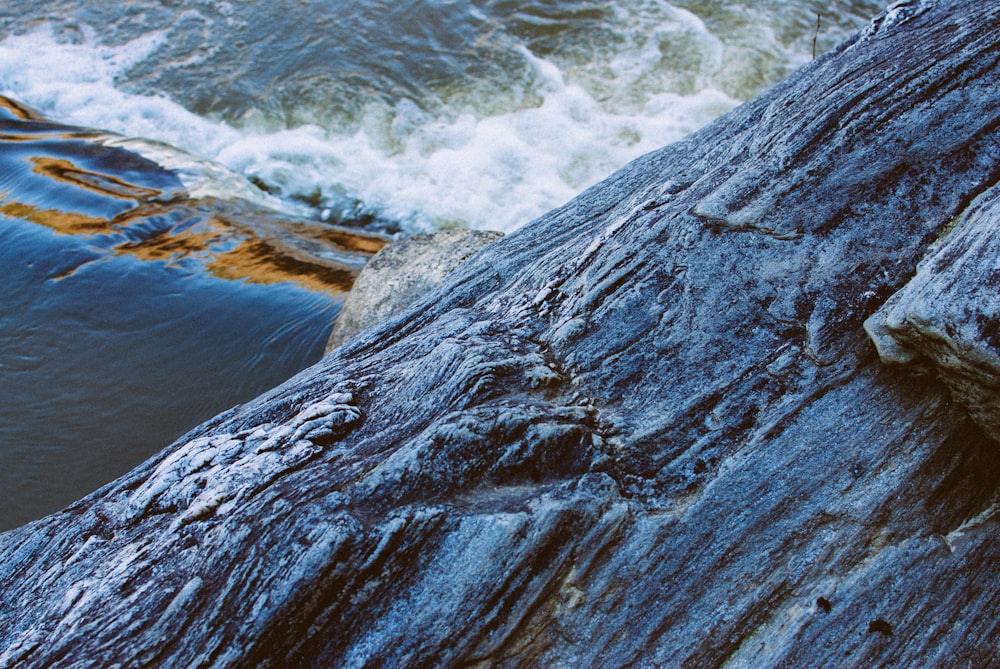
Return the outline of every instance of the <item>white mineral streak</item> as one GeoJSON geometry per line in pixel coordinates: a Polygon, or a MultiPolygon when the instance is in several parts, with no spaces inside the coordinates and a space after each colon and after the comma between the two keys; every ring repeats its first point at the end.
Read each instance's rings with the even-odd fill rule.
{"type": "Polygon", "coordinates": [[[176,518],[174,528],[219,512],[231,511],[236,501],[247,490],[262,486],[284,471],[300,466],[323,449],[316,443],[358,423],[363,416],[351,393],[334,392],[320,400],[306,405],[284,423],[257,425],[248,433],[233,434],[225,433],[193,439],[164,459],[143,484],[130,495],[128,506],[135,518],[153,510],[184,509],[176,518]]]}
{"type": "Polygon", "coordinates": [[[963,538],[966,533],[982,525],[995,517],[1000,509],[1000,504],[993,504],[982,512],[973,517],[968,519],[953,530],[947,533],[943,538],[950,551],[954,552],[956,548],[956,544],[963,538]]]}

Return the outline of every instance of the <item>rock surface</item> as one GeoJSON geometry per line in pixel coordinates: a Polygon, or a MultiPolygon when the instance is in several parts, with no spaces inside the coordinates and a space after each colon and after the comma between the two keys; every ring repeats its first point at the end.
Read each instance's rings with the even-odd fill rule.
{"type": "Polygon", "coordinates": [[[965,404],[976,421],[993,439],[1000,441],[1000,299],[1000,187],[992,187],[972,204],[935,250],[922,260],[914,278],[888,300],[865,324],[884,362],[904,365],[909,364],[935,372],[951,390],[953,397],[965,404]]]}
{"type": "Polygon", "coordinates": [[[363,330],[382,322],[433,291],[463,262],[487,245],[501,238],[504,234],[500,232],[457,229],[409,236],[395,241],[378,252],[365,266],[357,278],[337,318],[326,348],[327,353],[363,330]]]}
{"type": "Polygon", "coordinates": [[[0,537],[0,665],[21,667],[152,666],[684,666],[688,667],[989,666],[999,654],[1000,624],[994,598],[1000,584],[1000,451],[936,379],[882,366],[861,324],[909,282],[934,241],[944,250],[953,218],[971,219],[1000,175],[1000,4],[942,0],[898,3],[858,36],[757,99],[679,143],[644,157],[568,204],[501,240],[458,269],[439,290],[382,326],[362,333],[283,386],[204,424],[136,470],[60,513],[0,537]]]}

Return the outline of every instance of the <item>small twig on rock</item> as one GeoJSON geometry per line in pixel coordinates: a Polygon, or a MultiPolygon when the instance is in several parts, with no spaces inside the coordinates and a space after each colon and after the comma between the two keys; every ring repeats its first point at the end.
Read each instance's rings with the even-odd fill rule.
{"type": "Polygon", "coordinates": [[[821,25],[821,14],[817,12],[817,16],[816,27],[813,38],[812,43],[812,57],[814,61],[816,57],[817,40],[821,25]]]}

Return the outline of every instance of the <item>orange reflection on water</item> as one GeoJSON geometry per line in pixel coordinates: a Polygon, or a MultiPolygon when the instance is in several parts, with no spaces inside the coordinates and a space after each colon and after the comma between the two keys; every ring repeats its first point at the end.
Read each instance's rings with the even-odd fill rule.
{"type": "Polygon", "coordinates": [[[110,175],[91,171],[78,167],[68,160],[41,156],[31,157],[33,172],[70,185],[87,189],[99,194],[118,199],[133,200],[138,202],[157,197],[163,194],[161,190],[137,186],[110,175]]]}
{"type": "Polygon", "coordinates": [[[12,117],[23,120],[45,120],[43,116],[31,108],[16,101],[10,98],[0,96],[0,109],[4,109],[8,111],[12,117]]]}
{"type": "Polygon", "coordinates": [[[365,233],[329,225],[312,222],[296,221],[284,221],[282,227],[289,233],[303,240],[312,240],[319,243],[333,246],[351,252],[373,255],[383,248],[388,242],[388,238],[381,235],[365,233]]]}
{"type": "Polygon", "coordinates": [[[386,244],[385,238],[308,222],[287,222],[264,213],[248,214],[246,219],[259,225],[206,213],[212,206],[193,207],[190,200],[168,203],[149,203],[131,209],[112,219],[107,219],[54,209],[46,209],[8,199],[4,193],[0,197],[0,214],[37,224],[64,235],[89,237],[87,247],[120,256],[130,256],[140,260],[178,266],[185,260],[197,261],[207,272],[221,279],[246,281],[258,284],[294,282],[309,290],[342,295],[350,290],[359,271],[370,256],[386,244]],[[151,216],[168,217],[176,223],[168,229],[141,229],[140,224],[151,216]],[[337,259],[323,258],[323,250],[337,254],[337,259]],[[132,238],[121,242],[122,235],[132,238]]]}
{"type": "MultiPolygon", "coordinates": [[[[194,272],[202,271],[222,279],[268,284],[294,282],[311,291],[339,294],[349,291],[356,276],[369,257],[387,243],[386,237],[305,220],[290,220],[245,202],[189,197],[173,172],[128,150],[102,144],[102,133],[50,123],[28,108],[0,96],[0,144],[17,145],[0,160],[0,184],[7,184],[12,190],[0,193],[0,215],[41,225],[59,234],[85,238],[85,248],[114,256],[128,256],[147,262],[159,262],[194,272]]],[[[60,278],[71,276],[80,266],[61,273],[60,278]]]]}
{"type": "Polygon", "coordinates": [[[333,294],[342,294],[350,290],[365,258],[359,256],[357,264],[353,265],[326,260],[281,242],[281,240],[257,235],[250,227],[219,216],[210,216],[200,220],[194,225],[183,224],[149,238],[117,244],[111,249],[115,255],[127,255],[146,261],[158,261],[177,266],[184,259],[194,259],[200,262],[209,273],[221,279],[245,281],[258,284],[296,283],[309,290],[333,294]]]}
{"type": "Polygon", "coordinates": [[[75,235],[87,235],[113,232],[113,225],[109,220],[71,212],[66,212],[56,209],[42,209],[33,205],[12,200],[7,200],[8,194],[2,194],[0,198],[0,213],[10,218],[17,218],[50,228],[62,234],[75,235]]]}
{"type": "Polygon", "coordinates": [[[344,294],[350,291],[360,269],[320,265],[284,252],[265,239],[252,239],[244,242],[231,251],[219,254],[206,266],[212,274],[223,279],[243,280],[262,284],[293,282],[313,291],[335,294],[344,294]]]}

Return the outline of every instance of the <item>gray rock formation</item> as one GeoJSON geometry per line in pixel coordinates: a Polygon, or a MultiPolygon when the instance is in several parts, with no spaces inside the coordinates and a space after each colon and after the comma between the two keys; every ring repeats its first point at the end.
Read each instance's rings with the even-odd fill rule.
{"type": "Polygon", "coordinates": [[[919,263],[916,275],[865,323],[883,361],[902,365],[910,364],[936,374],[948,385],[954,398],[965,404],[972,416],[989,436],[1000,442],[1000,303],[997,292],[1000,275],[1000,187],[994,186],[972,203],[936,248],[919,263]]]}
{"type": "Polygon", "coordinates": [[[417,305],[353,339],[282,387],[204,424],[136,470],[68,509],[0,537],[0,665],[21,667],[148,666],[684,666],[688,667],[987,666],[997,661],[1000,631],[995,594],[1000,586],[1000,451],[934,377],[883,366],[861,324],[908,283],[933,242],[938,253],[979,214],[1000,174],[1000,4],[944,0],[898,3],[858,36],[767,93],[687,139],[640,159],[565,206],[490,246],[417,305]]]}
{"type": "Polygon", "coordinates": [[[414,235],[397,240],[381,250],[367,263],[357,278],[337,318],[326,348],[327,354],[361,331],[382,322],[432,292],[463,262],[487,245],[502,237],[502,232],[457,229],[414,235]]]}

